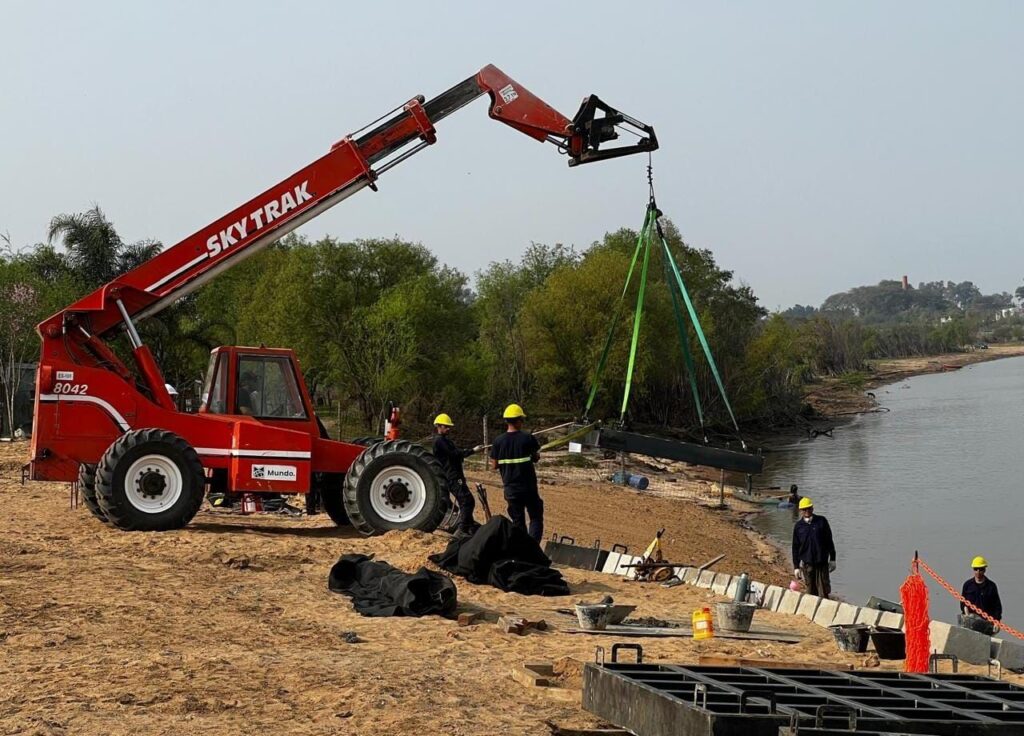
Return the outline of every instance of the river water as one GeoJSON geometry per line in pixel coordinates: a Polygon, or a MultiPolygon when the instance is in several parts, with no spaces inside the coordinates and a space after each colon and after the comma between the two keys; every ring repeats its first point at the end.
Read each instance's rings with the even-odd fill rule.
{"type": "MultiPolygon", "coordinates": [[[[873,595],[897,601],[915,549],[940,574],[958,589],[971,574],[970,560],[980,554],[990,560],[989,575],[999,586],[1006,622],[1021,629],[1024,625],[1024,358],[1010,358],[973,365],[955,372],[919,376],[875,390],[878,401],[890,412],[865,415],[835,430],[834,438],[821,437],[790,446],[769,455],[759,485],[800,486],[800,493],[814,499],[816,511],[829,519],[838,549],[838,567],[832,583],[837,595],[861,606],[873,595]]],[[[789,545],[795,512],[774,509],[756,518],[755,526],[789,545]]],[[[928,578],[932,618],[954,622],[958,607],[953,598],[928,578]]]]}

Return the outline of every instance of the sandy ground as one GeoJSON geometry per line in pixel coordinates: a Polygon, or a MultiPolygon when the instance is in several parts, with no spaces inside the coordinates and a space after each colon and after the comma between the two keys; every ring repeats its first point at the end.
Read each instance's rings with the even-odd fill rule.
{"type": "MultiPolygon", "coordinates": [[[[526,661],[593,658],[596,645],[610,646],[612,639],[563,633],[576,622],[555,611],[580,599],[612,594],[619,602],[638,604],[637,615],[686,620],[694,609],[717,599],[705,591],[684,586],[668,589],[598,573],[566,570],[573,595],[559,598],[529,598],[457,580],[461,611],[485,610],[490,621],[505,613],[547,619],[552,631],[507,636],[489,621],[467,628],[437,617],[377,619],[358,616],[347,599],[325,589],[329,567],[344,552],[369,553],[411,572],[445,546],[445,536],[407,532],[366,539],[332,525],[325,517],[295,520],[268,516],[243,517],[204,509],[185,530],[157,534],[125,533],[102,526],[83,508],[70,509],[67,485],[18,483],[26,445],[0,445],[0,503],[0,732],[7,734],[220,734],[267,732],[305,734],[548,734],[547,720],[564,726],[597,724],[578,706],[571,676],[555,694],[513,682],[510,670],[526,661]],[[345,643],[348,631],[358,634],[359,643],[345,643]]],[[[654,498],[604,485],[544,485],[551,528],[587,541],[594,537],[641,547],[657,525],[665,526],[669,556],[685,561],[706,559],[723,551],[729,555],[719,569],[771,576],[779,573],[726,512],[709,511],[690,501],[654,498]]],[[[758,611],[756,623],[805,635],[802,644],[664,639],[643,641],[648,659],[693,663],[701,653],[828,663],[860,664],[865,656],[838,654],[828,632],[797,618],[758,611]]]]}

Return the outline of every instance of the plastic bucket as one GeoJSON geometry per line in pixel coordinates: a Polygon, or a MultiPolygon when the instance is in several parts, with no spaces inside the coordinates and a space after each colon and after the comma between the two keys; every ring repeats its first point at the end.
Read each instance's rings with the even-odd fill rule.
{"type": "Polygon", "coordinates": [[[722,630],[736,632],[749,632],[756,607],[754,604],[729,602],[729,603],[716,603],[716,617],[718,627],[722,630]]]}
{"type": "Polygon", "coordinates": [[[906,652],[905,635],[903,631],[888,629],[877,629],[870,632],[870,638],[879,659],[894,660],[902,660],[906,658],[906,652]]]}
{"type": "Polygon", "coordinates": [[[870,631],[868,626],[861,624],[855,624],[851,625],[837,625],[829,627],[840,650],[847,652],[860,653],[866,652],[869,639],[869,635],[870,631]]]}
{"type": "Polygon", "coordinates": [[[607,627],[611,613],[611,606],[604,604],[576,604],[575,609],[580,628],[586,630],[603,630],[607,627]]]}

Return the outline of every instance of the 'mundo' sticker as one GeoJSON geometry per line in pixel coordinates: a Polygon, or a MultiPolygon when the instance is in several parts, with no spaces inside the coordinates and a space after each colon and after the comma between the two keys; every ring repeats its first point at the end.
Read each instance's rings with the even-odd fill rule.
{"type": "Polygon", "coordinates": [[[258,480],[296,482],[298,474],[296,466],[286,465],[275,465],[253,464],[251,474],[252,479],[258,480]]]}

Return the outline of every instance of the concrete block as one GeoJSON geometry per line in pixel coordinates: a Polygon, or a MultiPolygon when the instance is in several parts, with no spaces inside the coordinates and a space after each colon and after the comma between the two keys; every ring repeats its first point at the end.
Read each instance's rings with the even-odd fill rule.
{"type": "Polygon", "coordinates": [[[1018,672],[1024,669],[1024,643],[1016,640],[1006,640],[995,638],[991,639],[990,657],[999,661],[1003,668],[1018,672]]]}
{"type": "Polygon", "coordinates": [[[760,605],[764,609],[773,611],[777,610],[785,590],[781,586],[769,585],[766,589],[760,605]]]}
{"type": "Polygon", "coordinates": [[[813,621],[816,612],[822,601],[822,597],[806,594],[805,593],[798,607],[797,614],[813,621]]]}
{"type": "Polygon", "coordinates": [[[856,621],[853,623],[864,624],[871,626],[877,625],[882,612],[876,609],[868,608],[860,608],[856,621]]]}
{"type": "Polygon", "coordinates": [[[951,654],[957,656],[960,661],[973,664],[985,664],[989,661],[991,646],[991,641],[990,637],[975,631],[933,620],[930,625],[930,645],[932,653],[951,654]]]}
{"type": "Polygon", "coordinates": [[[722,573],[717,573],[713,581],[711,588],[714,593],[720,595],[725,595],[728,586],[732,579],[732,576],[722,573]]]}
{"type": "Polygon", "coordinates": [[[612,574],[619,574],[618,566],[623,553],[611,552],[606,559],[601,572],[612,574]]]}
{"type": "Polygon", "coordinates": [[[804,594],[790,590],[786,590],[783,594],[779,607],[776,609],[779,613],[795,615],[797,611],[800,602],[804,594]]]}
{"type": "Polygon", "coordinates": [[[710,589],[714,580],[716,573],[710,570],[701,571],[696,584],[698,587],[710,589]]]}
{"type": "Polygon", "coordinates": [[[699,574],[698,570],[695,568],[685,568],[682,578],[683,582],[689,585],[696,585],[699,574]]]}
{"type": "Polygon", "coordinates": [[[821,626],[826,627],[832,625],[834,619],[840,605],[838,601],[823,598],[814,617],[813,622],[821,626]]]}
{"type": "Polygon", "coordinates": [[[730,581],[726,589],[725,594],[730,600],[734,599],[738,588],[739,582],[739,576],[734,576],[730,581]]]}
{"type": "Polygon", "coordinates": [[[877,626],[886,628],[899,629],[903,629],[904,616],[900,614],[889,612],[881,612],[877,625],[877,626]]]}
{"type": "Polygon", "coordinates": [[[616,574],[623,575],[631,579],[635,578],[636,567],[627,567],[627,565],[634,564],[641,562],[643,558],[626,554],[622,554],[619,561],[619,564],[616,570],[616,574]]]}
{"type": "Polygon", "coordinates": [[[860,608],[847,603],[840,603],[837,611],[831,625],[847,625],[856,623],[860,608]]]}
{"type": "Polygon", "coordinates": [[[748,597],[747,602],[751,602],[756,603],[762,600],[767,586],[765,583],[757,581],[752,581],[749,585],[748,597]]]}

